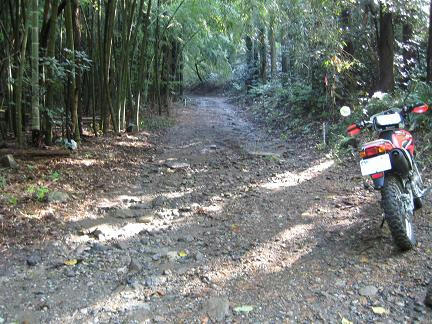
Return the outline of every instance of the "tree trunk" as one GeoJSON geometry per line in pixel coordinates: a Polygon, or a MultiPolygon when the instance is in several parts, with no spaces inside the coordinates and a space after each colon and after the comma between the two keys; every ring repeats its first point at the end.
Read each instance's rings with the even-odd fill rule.
{"type": "MultiPolygon", "coordinates": [[[[13,109],[11,104],[9,103],[12,103],[14,94],[13,87],[11,82],[8,82],[7,91],[8,96],[6,97],[8,98],[7,117],[8,129],[11,130],[15,127],[12,126],[14,125],[13,116],[13,109]]],[[[7,74],[8,78],[12,80],[13,76],[12,71],[13,69],[12,56],[10,53],[10,49],[8,49],[7,62],[7,74]]]]}
{"type": "Polygon", "coordinates": [[[343,40],[345,44],[344,43],[343,51],[350,56],[354,56],[354,46],[351,37],[348,32],[351,28],[351,13],[350,9],[346,8],[341,12],[341,23],[343,30],[343,40]]]}
{"type": "MultiPolygon", "coordinates": [[[[72,0],[72,15],[73,29],[74,51],[82,51],[82,34],[81,17],[80,13],[78,0],[72,0]]],[[[74,103],[76,106],[77,113],[76,126],[76,132],[78,132],[79,136],[76,140],[78,142],[82,133],[83,133],[81,120],[82,114],[82,108],[83,104],[81,91],[82,85],[82,74],[78,72],[75,77],[74,103]]]]}
{"type": "MultiPolygon", "coordinates": [[[[52,144],[52,131],[53,121],[50,114],[54,109],[54,84],[53,80],[54,76],[53,67],[49,65],[48,70],[47,93],[46,98],[47,110],[44,116],[45,120],[45,142],[48,146],[52,144]]],[[[47,39],[47,57],[53,59],[55,58],[55,46],[57,27],[57,23],[58,15],[57,13],[59,0],[52,0],[51,15],[49,21],[49,35],[47,39]]]]}
{"type": "Polygon", "coordinates": [[[203,83],[204,81],[199,71],[199,63],[196,62],[195,65],[195,71],[197,76],[200,81],[200,83],[203,83]]]}
{"type": "Polygon", "coordinates": [[[415,66],[415,62],[416,56],[414,45],[412,41],[413,35],[413,28],[411,24],[407,22],[403,24],[403,52],[402,50],[403,58],[403,67],[402,71],[403,75],[402,78],[403,86],[406,87],[408,83],[411,78],[410,75],[412,70],[415,66]]]}
{"type": "Polygon", "coordinates": [[[380,7],[380,27],[378,45],[379,68],[380,78],[378,90],[385,92],[391,92],[394,87],[394,74],[393,70],[394,56],[394,37],[392,19],[393,21],[392,13],[390,12],[381,4],[380,7]]]}
{"type": "Polygon", "coordinates": [[[184,87],[183,83],[184,75],[184,62],[183,51],[183,47],[181,43],[178,43],[177,61],[176,76],[176,81],[178,84],[178,92],[180,97],[182,97],[184,93],[184,87]]]}
{"type": "Polygon", "coordinates": [[[272,15],[270,23],[269,35],[270,55],[271,69],[270,67],[271,77],[273,81],[276,77],[276,50],[275,29],[275,20],[274,15],[272,15]]]}
{"type": "Polygon", "coordinates": [[[182,44],[177,40],[173,40],[171,44],[172,50],[172,58],[171,77],[171,81],[174,82],[174,87],[173,89],[177,99],[183,95],[182,90],[181,78],[182,58],[182,44]]]}
{"type": "Polygon", "coordinates": [[[428,82],[432,82],[432,0],[431,0],[430,4],[429,15],[429,33],[428,37],[427,56],[427,80],[428,82]]]}
{"type": "Polygon", "coordinates": [[[76,91],[77,92],[75,72],[76,74],[74,63],[75,65],[75,57],[74,50],[75,52],[74,37],[73,21],[72,10],[72,0],[67,0],[65,11],[66,37],[68,52],[67,56],[70,62],[72,62],[71,73],[69,74],[68,91],[68,102],[69,110],[71,113],[71,131],[73,135],[76,142],[80,142],[80,135],[78,121],[78,99],[76,91]]]}
{"type": "Polygon", "coordinates": [[[173,43],[166,40],[163,45],[161,54],[163,58],[162,68],[161,83],[161,99],[163,106],[166,110],[169,115],[169,108],[171,84],[172,66],[172,49],[171,44],[173,43]]]}
{"type": "Polygon", "coordinates": [[[22,8],[21,11],[21,15],[24,22],[24,29],[22,32],[23,34],[21,44],[20,56],[18,71],[18,75],[16,83],[15,91],[16,115],[16,135],[17,143],[19,147],[24,147],[24,137],[22,123],[22,97],[23,89],[24,73],[26,61],[26,56],[27,44],[29,25],[29,20],[26,14],[27,10],[24,10],[24,6],[21,7],[21,1],[19,1],[18,6],[22,8]]]}
{"type": "Polygon", "coordinates": [[[136,4],[136,0],[123,0],[122,5],[122,15],[125,20],[123,23],[122,39],[121,52],[120,50],[121,55],[119,71],[119,85],[117,105],[119,120],[119,130],[126,129],[126,107],[129,85],[128,70],[129,72],[128,63],[130,60],[130,50],[132,34],[132,27],[133,19],[135,12],[136,4]]]}
{"type": "Polygon", "coordinates": [[[154,56],[154,77],[153,75],[154,81],[154,100],[158,106],[158,111],[159,115],[162,115],[162,107],[160,89],[160,32],[160,21],[159,17],[160,11],[160,0],[157,0],[156,21],[155,33],[154,56]]]}
{"type": "Polygon", "coordinates": [[[259,74],[260,80],[264,83],[268,82],[267,81],[267,49],[265,33],[265,27],[261,27],[259,30],[259,43],[260,63],[260,70],[259,74]]]}
{"type": "MultiPolygon", "coordinates": [[[[112,50],[113,35],[114,23],[116,14],[116,10],[117,0],[110,0],[108,3],[108,8],[107,8],[104,32],[104,49],[102,54],[103,58],[103,90],[102,94],[106,100],[102,101],[108,106],[115,132],[117,133],[119,132],[118,125],[116,118],[112,101],[110,86],[110,73],[112,50]]],[[[104,124],[104,134],[108,131],[109,124],[108,120],[108,116],[106,114],[104,124]]]]}
{"type": "Polygon", "coordinates": [[[289,71],[289,50],[288,45],[289,47],[288,37],[287,33],[283,31],[282,33],[281,42],[281,62],[282,72],[283,74],[287,74],[289,71]]]}
{"type": "Polygon", "coordinates": [[[43,34],[50,32],[48,31],[50,20],[50,16],[52,3],[52,0],[45,0],[44,2],[44,6],[42,22],[41,30],[40,45],[41,48],[47,48],[48,37],[43,34]]]}
{"type": "MultiPolygon", "coordinates": [[[[97,80],[98,90],[98,96],[94,98],[97,100],[101,117],[100,118],[100,128],[103,132],[105,134],[109,128],[109,110],[107,106],[107,100],[105,96],[105,55],[103,54],[104,50],[104,35],[102,35],[103,28],[102,27],[102,10],[98,10],[95,15],[95,28],[97,32],[95,36],[97,40],[97,46],[95,52],[94,58],[96,62],[99,62],[99,66],[97,70],[98,74],[97,80]]],[[[97,0],[99,5],[102,6],[101,1],[103,0],[97,0]]]]}
{"type": "Polygon", "coordinates": [[[253,56],[254,56],[253,49],[253,41],[251,37],[252,36],[247,35],[245,38],[246,49],[246,53],[247,73],[247,77],[245,82],[247,91],[248,91],[252,88],[253,80],[254,59],[253,56]]]}
{"type": "MultiPolygon", "coordinates": [[[[92,64],[89,77],[90,86],[89,93],[91,105],[92,117],[92,126],[93,132],[96,137],[98,136],[98,126],[96,118],[97,96],[96,78],[99,71],[97,67],[101,65],[92,64]]],[[[89,51],[90,58],[94,60],[97,56],[100,42],[97,41],[97,35],[98,31],[94,11],[92,11],[90,15],[91,21],[88,26],[87,34],[89,44],[91,44],[89,51]]]]}
{"type": "Polygon", "coordinates": [[[254,39],[252,43],[253,45],[253,71],[252,69],[253,75],[253,81],[257,81],[259,78],[260,71],[259,52],[259,41],[255,40],[254,39]]]}
{"type": "Polygon", "coordinates": [[[140,110],[141,102],[146,103],[147,99],[148,89],[148,80],[144,77],[148,74],[149,66],[150,66],[147,59],[148,37],[149,31],[150,14],[151,12],[152,0],[148,0],[147,5],[147,11],[143,22],[142,29],[143,35],[141,43],[140,54],[140,61],[138,69],[138,81],[136,87],[137,98],[137,102],[134,113],[134,122],[138,131],[139,131],[140,127],[140,110]],[[143,82],[145,84],[143,87],[143,82]],[[141,98],[144,97],[144,100],[141,98]]]}
{"type": "Polygon", "coordinates": [[[39,146],[40,134],[40,127],[39,104],[39,39],[38,8],[38,0],[32,0],[31,25],[31,29],[32,31],[31,36],[32,44],[31,51],[32,55],[31,59],[32,67],[32,77],[31,81],[32,87],[32,120],[31,124],[33,144],[35,146],[39,146]]]}

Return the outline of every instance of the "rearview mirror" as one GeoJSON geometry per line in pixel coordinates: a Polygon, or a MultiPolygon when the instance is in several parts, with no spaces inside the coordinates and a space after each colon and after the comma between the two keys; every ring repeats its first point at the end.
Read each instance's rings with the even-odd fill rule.
{"type": "Polygon", "coordinates": [[[350,107],[346,106],[342,106],[340,109],[340,113],[343,117],[347,117],[351,115],[351,111],[350,107]]]}

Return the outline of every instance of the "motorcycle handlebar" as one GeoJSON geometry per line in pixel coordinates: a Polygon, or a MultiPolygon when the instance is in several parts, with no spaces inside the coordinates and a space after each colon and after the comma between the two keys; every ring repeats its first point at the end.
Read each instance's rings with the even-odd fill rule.
{"type": "Polygon", "coordinates": [[[424,102],[418,102],[416,103],[408,106],[404,106],[402,109],[402,111],[404,115],[408,114],[412,112],[414,108],[424,105],[424,102]]]}
{"type": "MultiPolygon", "coordinates": [[[[407,115],[414,111],[416,113],[422,113],[430,109],[429,107],[425,105],[426,104],[422,102],[418,102],[416,103],[408,106],[404,106],[400,109],[390,109],[382,113],[390,112],[399,112],[399,113],[404,121],[407,116],[407,115]],[[426,106],[426,108],[421,110],[421,109],[417,110],[419,111],[414,110],[417,108],[425,108],[421,106],[426,106]]],[[[381,114],[381,113],[372,116],[367,120],[363,120],[356,122],[349,127],[348,127],[347,131],[348,133],[352,132],[356,134],[362,129],[368,128],[372,128],[374,124],[374,119],[376,116],[381,114]],[[356,127],[358,132],[354,131],[356,127]]],[[[354,135],[349,135],[352,136],[354,135]]]]}
{"type": "Polygon", "coordinates": [[[358,126],[358,127],[362,129],[372,125],[373,123],[369,120],[363,120],[359,122],[354,123],[358,126]]]}

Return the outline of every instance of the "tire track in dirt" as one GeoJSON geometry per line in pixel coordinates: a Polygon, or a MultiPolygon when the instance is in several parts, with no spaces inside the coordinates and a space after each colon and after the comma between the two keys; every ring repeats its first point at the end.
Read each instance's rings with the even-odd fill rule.
{"type": "MultiPolygon", "coordinates": [[[[207,186],[209,200],[227,190],[235,192],[224,196],[222,205],[212,216],[212,231],[206,232],[210,239],[204,253],[217,254],[210,258],[205,272],[213,287],[210,292],[201,294],[227,296],[231,306],[253,305],[255,310],[243,318],[234,312],[232,319],[250,321],[340,321],[344,318],[353,321],[428,321],[431,315],[423,307],[422,302],[430,273],[429,238],[423,228],[430,217],[430,207],[421,212],[425,218],[419,220],[419,235],[423,243],[416,251],[400,254],[394,250],[388,228],[380,230],[381,212],[379,205],[379,194],[364,189],[364,180],[359,177],[355,161],[341,166],[322,153],[316,151],[311,142],[303,143],[292,138],[285,142],[270,138],[238,115],[234,109],[220,98],[200,98],[195,98],[195,108],[180,112],[179,124],[168,137],[168,145],[175,147],[179,140],[184,144],[200,138],[200,144],[176,152],[176,158],[185,159],[194,167],[206,169],[207,175],[196,174],[196,182],[207,186]],[[206,154],[209,146],[218,148],[220,143],[220,154],[206,154]],[[245,193],[240,193],[242,186],[253,184],[245,193]],[[385,310],[384,315],[375,310],[378,305],[385,310]],[[228,186],[223,183],[214,183],[227,180],[228,186]],[[222,168],[214,161],[221,162],[222,168]]],[[[184,289],[196,290],[197,282],[191,281],[184,289]]],[[[168,150],[164,155],[169,158],[173,152],[168,150]]],[[[199,310],[198,302],[193,311],[199,310]]],[[[194,312],[185,314],[186,318],[194,312]]]]}
{"type": "Polygon", "coordinates": [[[400,254],[393,247],[390,234],[386,226],[380,230],[381,214],[378,194],[366,188],[355,161],[336,162],[331,157],[316,149],[315,143],[307,138],[294,135],[286,141],[273,138],[252,124],[222,97],[190,97],[190,103],[174,111],[177,122],[160,141],[152,157],[143,157],[142,177],[133,189],[123,189],[109,195],[104,202],[95,202],[95,211],[91,218],[71,226],[71,234],[62,242],[55,242],[42,251],[43,261],[36,267],[13,263],[0,280],[0,318],[8,322],[30,318],[32,322],[65,323],[87,322],[91,323],[148,322],[171,323],[220,322],[243,323],[318,322],[340,322],[344,319],[353,322],[431,322],[431,313],[423,307],[425,287],[431,275],[430,205],[416,216],[420,246],[411,252],[400,254]],[[83,262],[68,268],[57,261],[75,257],[83,262]],[[19,292],[11,299],[6,298],[10,291],[19,292]]]}

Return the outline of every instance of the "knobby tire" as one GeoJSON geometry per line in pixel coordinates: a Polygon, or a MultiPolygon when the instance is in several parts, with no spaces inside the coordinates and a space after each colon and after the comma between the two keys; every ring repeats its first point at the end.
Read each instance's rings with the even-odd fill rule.
{"type": "Polygon", "coordinates": [[[385,218],[389,227],[395,244],[400,250],[405,251],[412,249],[416,244],[416,240],[413,219],[413,208],[409,208],[412,204],[408,205],[401,196],[408,193],[403,188],[402,184],[399,178],[393,175],[386,175],[385,182],[381,193],[382,195],[382,206],[385,214],[385,218]],[[407,232],[406,219],[411,225],[411,237],[408,236],[407,232]]]}

